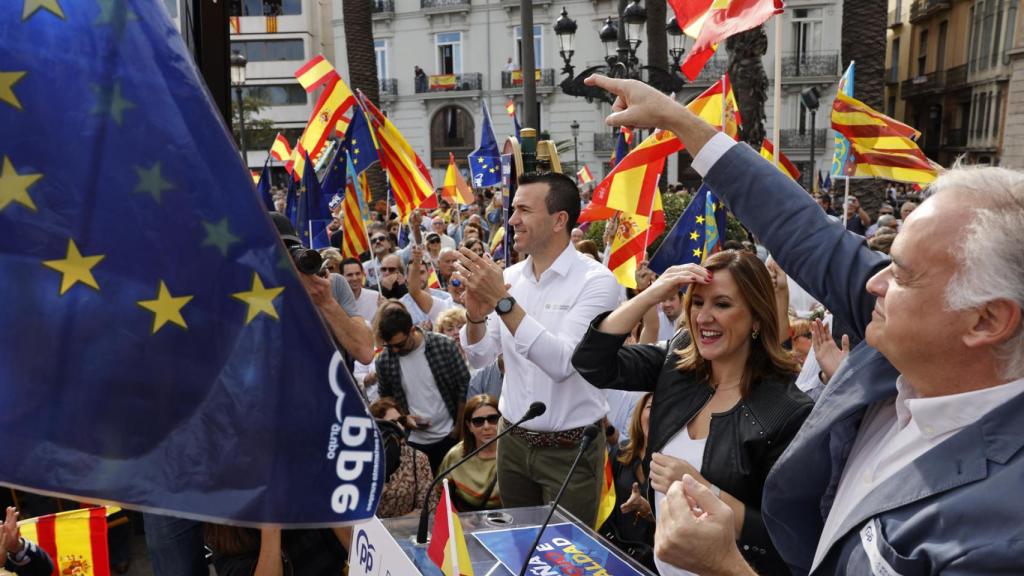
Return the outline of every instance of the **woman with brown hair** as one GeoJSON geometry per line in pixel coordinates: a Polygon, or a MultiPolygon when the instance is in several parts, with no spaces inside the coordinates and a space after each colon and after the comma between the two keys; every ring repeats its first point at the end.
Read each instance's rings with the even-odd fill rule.
{"type": "MultiPolygon", "coordinates": [[[[386,477],[376,515],[381,518],[388,518],[400,516],[414,512],[418,512],[433,478],[427,455],[407,444],[403,435],[397,445],[398,464],[393,473],[386,477]]],[[[404,413],[395,400],[389,397],[383,397],[372,403],[368,409],[374,418],[397,425],[404,431],[415,425],[408,414],[404,413]]]]}
{"type": "MultiPolygon", "coordinates": [[[[448,477],[451,481],[449,486],[453,501],[458,510],[465,511],[500,508],[502,505],[497,482],[496,462],[497,442],[481,451],[472,458],[454,470],[448,477]]],[[[440,465],[439,470],[445,470],[486,442],[492,440],[497,434],[498,423],[501,416],[496,399],[486,394],[482,394],[469,398],[466,402],[461,419],[462,441],[451,448],[440,465]]]]}
{"type": "MultiPolygon", "coordinates": [[[[644,460],[656,513],[669,486],[687,473],[707,486],[732,508],[736,521],[735,536],[746,559],[762,574],[788,574],[788,569],[773,548],[760,513],[762,493],[767,474],[810,412],[813,402],[793,385],[798,367],[783,347],[771,278],[765,266],[754,254],[729,249],[711,256],[700,266],[691,264],[669,268],[653,285],[614,311],[597,317],[575,352],[572,362],[583,377],[596,387],[654,392],[648,444],[644,460]],[[688,287],[683,309],[687,330],[680,331],[668,345],[622,345],[630,330],[653,305],[683,287],[688,287]]],[[[667,564],[657,562],[662,575],[686,573],[667,564]]]]}

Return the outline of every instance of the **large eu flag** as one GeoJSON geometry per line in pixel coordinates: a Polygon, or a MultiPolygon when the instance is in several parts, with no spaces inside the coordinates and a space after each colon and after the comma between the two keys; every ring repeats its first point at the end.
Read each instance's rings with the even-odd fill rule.
{"type": "Polygon", "coordinates": [[[159,0],[31,0],[0,2],[0,350],[0,483],[93,501],[111,501],[141,509],[231,522],[316,525],[361,520],[374,514],[383,481],[378,434],[326,328],[298,279],[223,122],[210,102],[181,39],[159,0]]]}
{"type": "Polygon", "coordinates": [[[485,102],[481,101],[483,120],[480,146],[468,156],[472,180],[472,186],[476,188],[495,186],[501,183],[501,165],[499,148],[495,137],[489,113],[485,102]]]}
{"type": "Polygon", "coordinates": [[[663,241],[658,250],[651,259],[648,267],[658,274],[663,274],[669,267],[690,263],[701,264],[708,256],[720,250],[725,240],[724,234],[727,221],[726,211],[723,204],[717,200],[707,185],[702,185],[663,241]]]}

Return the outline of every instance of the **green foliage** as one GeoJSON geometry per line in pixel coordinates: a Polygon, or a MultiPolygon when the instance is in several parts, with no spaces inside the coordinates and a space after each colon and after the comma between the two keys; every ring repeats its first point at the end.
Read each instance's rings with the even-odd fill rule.
{"type": "MultiPolygon", "coordinates": [[[[277,133],[274,122],[268,119],[258,118],[259,113],[268,105],[263,101],[259,99],[246,96],[242,99],[245,125],[246,146],[248,150],[265,150],[269,149],[277,133]]],[[[237,106],[233,111],[232,120],[232,132],[237,144],[240,135],[237,106]]],[[[237,100],[233,100],[233,105],[237,105],[237,100]]]]}

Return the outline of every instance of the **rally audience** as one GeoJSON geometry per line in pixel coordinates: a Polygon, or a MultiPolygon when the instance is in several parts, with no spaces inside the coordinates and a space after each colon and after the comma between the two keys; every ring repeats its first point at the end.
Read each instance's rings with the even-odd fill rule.
{"type": "Polygon", "coordinates": [[[344,568],[348,554],[347,548],[351,540],[351,528],[317,529],[295,529],[283,530],[274,526],[258,529],[206,523],[204,530],[206,546],[212,551],[212,561],[218,576],[247,576],[267,574],[299,574],[313,576],[326,576],[339,574],[344,568]]]}
{"type": "MultiPolygon", "coordinates": [[[[418,512],[433,480],[433,475],[427,455],[408,445],[404,438],[397,441],[398,464],[393,473],[386,480],[376,514],[379,518],[390,518],[418,512]]],[[[412,417],[402,410],[393,398],[381,398],[369,405],[369,411],[373,417],[393,424],[407,430],[416,425],[412,417]]]]}
{"type": "MultiPolygon", "coordinates": [[[[449,486],[454,504],[459,511],[471,511],[498,508],[502,507],[497,474],[497,444],[494,443],[481,451],[461,465],[448,475],[450,482],[449,486]]],[[[439,467],[442,471],[447,469],[480,446],[496,437],[500,418],[497,398],[486,395],[478,395],[467,399],[460,421],[462,440],[449,450],[439,467]]]]}

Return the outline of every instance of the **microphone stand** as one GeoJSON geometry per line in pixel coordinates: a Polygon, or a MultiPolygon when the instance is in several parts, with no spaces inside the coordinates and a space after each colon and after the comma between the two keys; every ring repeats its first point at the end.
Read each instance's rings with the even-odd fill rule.
{"type": "Polygon", "coordinates": [[[540,527],[537,535],[528,551],[523,564],[519,572],[519,576],[524,576],[534,552],[540,541],[544,531],[548,525],[553,515],[582,456],[599,432],[597,425],[591,424],[584,429],[583,435],[578,452],[553,502],[546,518],[540,527]]]}
{"type": "Polygon", "coordinates": [[[452,471],[498,440],[513,429],[523,423],[541,415],[546,411],[546,405],[540,402],[533,402],[525,414],[511,426],[502,431],[489,441],[482,444],[453,465],[436,476],[433,480],[423,500],[416,539],[416,544],[423,544],[427,542],[427,533],[430,513],[429,504],[430,498],[438,483],[452,471]]]}

